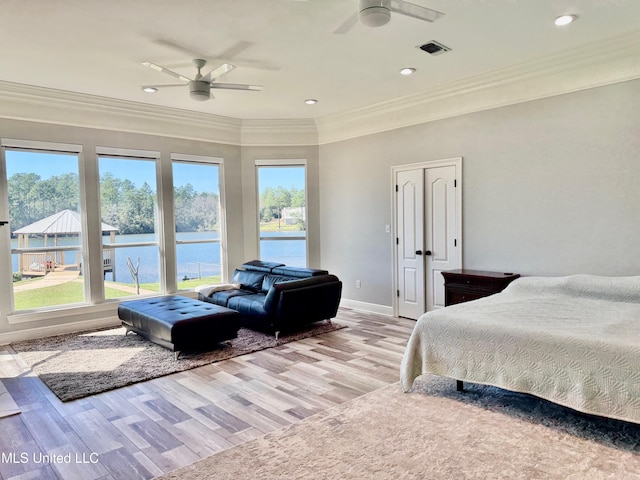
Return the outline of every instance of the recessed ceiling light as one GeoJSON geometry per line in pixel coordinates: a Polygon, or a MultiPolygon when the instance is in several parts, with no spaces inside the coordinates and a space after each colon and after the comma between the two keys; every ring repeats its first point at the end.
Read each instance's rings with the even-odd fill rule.
{"type": "Polygon", "coordinates": [[[318,103],[318,100],[314,99],[308,99],[304,100],[304,103],[308,105],[312,105],[318,103]]]}
{"type": "Polygon", "coordinates": [[[157,88],[153,87],[142,87],[143,92],[148,93],[155,93],[159,90],[157,88]]]}
{"type": "Polygon", "coordinates": [[[569,24],[576,20],[577,17],[574,15],[564,15],[557,17],[554,21],[555,25],[558,26],[564,26],[569,24]]]}
{"type": "Polygon", "coordinates": [[[407,76],[412,74],[415,73],[416,69],[414,68],[406,67],[408,68],[403,68],[398,72],[402,75],[407,76]]]}

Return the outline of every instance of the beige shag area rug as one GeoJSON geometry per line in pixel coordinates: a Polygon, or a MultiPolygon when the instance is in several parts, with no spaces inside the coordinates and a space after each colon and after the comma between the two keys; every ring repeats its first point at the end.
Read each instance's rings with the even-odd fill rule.
{"type": "Polygon", "coordinates": [[[178,479],[202,480],[207,479],[261,480],[270,479],[366,479],[387,480],[410,479],[447,480],[453,479],[568,480],[621,479],[630,480],[640,478],[640,425],[585,415],[528,395],[507,392],[493,387],[465,384],[466,392],[455,392],[455,381],[429,376],[419,380],[410,393],[402,393],[399,384],[393,384],[304,420],[297,424],[240,445],[163,476],[161,480],[178,479]]]}
{"type": "Polygon", "coordinates": [[[174,353],[133,333],[126,335],[123,327],[63,335],[14,343],[10,345],[61,401],[78,399],[86,396],[227,359],[340,329],[345,327],[336,323],[319,322],[302,331],[280,336],[277,343],[274,336],[243,328],[238,333],[238,338],[232,340],[230,345],[222,343],[208,351],[192,352],[183,352],[178,361],[174,360],[174,353]]]}

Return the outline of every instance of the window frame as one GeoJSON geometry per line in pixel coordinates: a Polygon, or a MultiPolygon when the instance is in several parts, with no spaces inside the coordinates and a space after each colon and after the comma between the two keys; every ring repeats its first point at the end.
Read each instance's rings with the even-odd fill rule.
{"type": "MultiPolygon", "coordinates": [[[[165,294],[167,290],[166,271],[166,255],[163,260],[163,254],[166,250],[165,230],[164,226],[165,222],[162,206],[163,188],[160,164],[161,156],[160,151],[129,149],[97,146],[96,151],[98,190],[98,214],[102,222],[101,214],[102,210],[100,184],[100,159],[133,160],[154,162],[155,184],[156,191],[155,212],[156,241],[115,244],[107,248],[114,251],[123,248],[155,246],[157,248],[158,264],[159,290],[157,292],[106,299],[104,276],[101,283],[102,299],[106,302],[117,302],[129,300],[133,298],[143,298],[165,294]]],[[[105,245],[100,234],[100,257],[104,259],[105,245]]]]}
{"type": "Polygon", "coordinates": [[[171,254],[175,272],[176,291],[182,292],[194,290],[192,289],[185,289],[179,290],[177,287],[177,270],[178,266],[177,249],[178,245],[205,243],[218,243],[220,248],[220,262],[221,278],[222,282],[226,281],[226,267],[228,263],[228,258],[226,236],[226,216],[224,182],[224,159],[220,157],[206,156],[176,153],[171,153],[170,160],[172,184],[172,223],[173,246],[171,254]],[[218,240],[177,240],[175,212],[175,199],[173,196],[175,189],[175,182],[173,178],[173,169],[174,163],[179,163],[207,165],[216,165],[218,168],[218,186],[220,231],[218,240]]]}
{"type": "MultiPolygon", "coordinates": [[[[8,183],[6,164],[6,150],[15,151],[72,155],[76,156],[77,161],[79,184],[79,201],[82,230],[80,247],[67,248],[76,251],[84,259],[88,246],[88,235],[86,219],[86,205],[83,190],[83,171],[84,161],[82,145],[76,144],[52,142],[7,138],[0,138],[0,191],[8,192],[0,201],[0,219],[9,220],[8,183]]],[[[14,294],[12,276],[12,255],[10,223],[0,227],[0,254],[4,259],[4,267],[0,267],[0,305],[7,305],[6,311],[0,311],[0,316],[6,318],[9,324],[22,323],[25,318],[39,320],[43,316],[51,317],[53,312],[86,307],[91,305],[87,279],[83,279],[83,298],[82,302],[50,306],[27,310],[15,310],[14,294]]],[[[56,250],[68,250],[59,248],[56,250]]]]}
{"type": "Polygon", "coordinates": [[[255,169],[256,212],[257,232],[257,250],[258,258],[262,259],[261,248],[261,241],[280,241],[305,240],[305,267],[309,266],[309,242],[308,227],[309,223],[308,210],[308,171],[306,159],[261,159],[254,161],[255,169]],[[303,236],[277,237],[262,236],[260,229],[260,192],[259,171],[260,167],[304,167],[304,181],[305,203],[304,209],[306,226],[304,238],[303,236]]]}

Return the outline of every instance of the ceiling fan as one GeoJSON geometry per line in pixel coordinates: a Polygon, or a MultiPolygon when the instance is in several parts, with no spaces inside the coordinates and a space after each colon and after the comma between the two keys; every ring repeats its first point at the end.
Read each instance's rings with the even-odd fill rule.
{"type": "Polygon", "coordinates": [[[213,97],[210,90],[213,89],[226,89],[241,90],[260,91],[264,87],[257,85],[251,85],[224,83],[216,82],[216,79],[236,68],[235,65],[224,63],[204,75],[201,73],[201,69],[207,64],[206,60],[200,59],[194,59],[193,62],[197,69],[194,79],[189,78],[159,65],[149,62],[143,62],[142,65],[152,69],[172,76],[182,81],[184,83],[176,84],[154,85],[148,85],[142,86],[143,90],[148,89],[152,91],[162,88],[188,85],[191,98],[198,101],[206,101],[213,97]]]}
{"type": "Polygon", "coordinates": [[[341,34],[347,33],[358,21],[364,25],[370,27],[379,27],[384,25],[390,21],[391,17],[391,12],[426,21],[432,22],[444,15],[444,13],[421,6],[402,0],[358,0],[358,11],[348,18],[334,33],[341,34]]]}

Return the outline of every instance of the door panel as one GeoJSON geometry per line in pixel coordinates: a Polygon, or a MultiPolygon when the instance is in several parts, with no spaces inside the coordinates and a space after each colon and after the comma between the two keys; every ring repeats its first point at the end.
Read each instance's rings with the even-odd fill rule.
{"type": "Polygon", "coordinates": [[[417,276],[418,274],[417,269],[404,268],[404,296],[403,301],[408,302],[414,304],[418,301],[418,285],[417,276]]]}
{"type": "Polygon", "coordinates": [[[396,210],[397,232],[397,252],[398,306],[398,316],[417,319],[425,310],[424,281],[424,257],[416,254],[416,250],[422,250],[424,243],[424,179],[422,170],[411,170],[413,171],[398,172],[396,179],[397,191],[396,210]]]}
{"type": "Polygon", "coordinates": [[[427,310],[444,307],[444,279],[440,273],[444,270],[449,270],[459,268],[456,249],[457,225],[456,166],[444,166],[425,169],[425,201],[426,249],[431,251],[431,255],[426,257],[426,269],[429,280],[426,291],[426,300],[427,310]]]}

